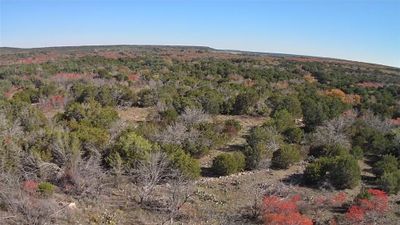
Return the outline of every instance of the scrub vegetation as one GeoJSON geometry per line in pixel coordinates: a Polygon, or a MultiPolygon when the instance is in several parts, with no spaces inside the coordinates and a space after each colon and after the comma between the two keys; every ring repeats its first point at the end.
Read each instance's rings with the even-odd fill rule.
{"type": "Polygon", "coordinates": [[[399,222],[400,206],[400,69],[378,65],[339,60],[301,56],[224,51],[202,47],[124,46],[98,46],[31,49],[0,48],[0,224],[265,224],[287,225],[338,224],[395,224],[399,222]]]}

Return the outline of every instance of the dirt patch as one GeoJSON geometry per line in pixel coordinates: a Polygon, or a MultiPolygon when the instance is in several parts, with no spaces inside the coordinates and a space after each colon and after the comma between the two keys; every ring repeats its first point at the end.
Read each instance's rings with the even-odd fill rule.
{"type": "Polygon", "coordinates": [[[138,122],[142,122],[147,120],[148,115],[152,113],[154,110],[154,108],[150,107],[145,108],[133,107],[129,107],[131,108],[122,109],[118,109],[118,114],[121,119],[127,121],[138,122]]]}

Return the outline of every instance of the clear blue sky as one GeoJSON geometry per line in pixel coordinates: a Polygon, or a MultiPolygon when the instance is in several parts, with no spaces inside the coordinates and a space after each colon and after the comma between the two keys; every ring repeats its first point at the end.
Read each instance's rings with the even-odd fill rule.
{"type": "Polygon", "coordinates": [[[124,0],[1,0],[0,20],[1,27],[0,46],[29,47],[79,45],[128,44],[197,45],[209,46],[214,48],[287,53],[332,57],[384,64],[400,67],[400,0],[280,0],[213,0],[177,0],[173,1],[165,0],[132,1],[124,0]]]}

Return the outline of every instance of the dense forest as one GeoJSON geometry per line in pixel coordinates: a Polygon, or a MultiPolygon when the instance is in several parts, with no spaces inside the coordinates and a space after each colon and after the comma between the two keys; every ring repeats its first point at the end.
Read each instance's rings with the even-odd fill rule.
{"type": "Polygon", "coordinates": [[[215,50],[205,47],[140,46],[93,46],[32,49],[0,48],[0,224],[267,224],[279,225],[346,224],[399,224],[400,218],[400,68],[333,59],[290,55],[215,50]]]}

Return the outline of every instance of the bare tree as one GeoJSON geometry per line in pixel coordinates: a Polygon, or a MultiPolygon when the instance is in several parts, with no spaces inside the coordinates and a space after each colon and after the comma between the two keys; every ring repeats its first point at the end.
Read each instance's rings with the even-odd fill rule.
{"type": "Polygon", "coordinates": [[[174,123],[174,124],[167,126],[167,127],[164,131],[157,135],[156,135],[155,139],[159,142],[166,144],[182,144],[187,137],[187,133],[188,131],[186,126],[182,123],[174,123]]]}
{"type": "Polygon", "coordinates": [[[170,179],[168,185],[169,189],[169,193],[167,203],[167,220],[165,220],[163,224],[169,223],[173,224],[175,219],[178,217],[181,209],[190,199],[191,196],[193,196],[195,190],[194,183],[186,178],[181,172],[177,171],[173,171],[170,175],[170,179]]]}
{"type": "Polygon", "coordinates": [[[17,137],[23,134],[23,131],[21,126],[20,125],[20,121],[18,120],[13,121],[15,122],[9,122],[7,119],[5,114],[4,113],[0,113],[0,138],[13,137],[17,137]]]}
{"type": "Polygon", "coordinates": [[[264,186],[256,185],[251,185],[244,188],[243,192],[244,195],[253,197],[252,198],[252,200],[250,204],[245,207],[241,210],[241,215],[246,217],[252,220],[256,220],[261,216],[262,210],[262,203],[263,197],[265,194],[264,186]]]}
{"type": "MultiPolygon", "coordinates": [[[[82,197],[88,197],[95,198],[105,184],[104,182],[106,174],[101,166],[101,159],[100,155],[94,154],[87,158],[82,158],[79,142],[75,139],[61,132],[53,142],[50,148],[51,148],[55,163],[47,162],[39,162],[39,166],[41,177],[47,180],[51,180],[52,182],[57,183],[67,192],[82,197]]],[[[96,153],[98,151],[94,150],[92,152],[96,153]]]]}
{"type": "Polygon", "coordinates": [[[66,190],[71,192],[81,197],[97,197],[99,193],[106,184],[104,182],[105,174],[101,165],[101,160],[99,156],[92,156],[85,160],[80,157],[75,160],[75,164],[70,164],[64,168],[64,172],[62,177],[59,181],[64,182],[64,186],[66,190]]]}
{"type": "Polygon", "coordinates": [[[21,181],[15,174],[1,173],[0,176],[0,203],[7,211],[11,215],[0,218],[0,224],[13,224],[36,225],[41,225],[50,224],[51,219],[60,217],[63,213],[60,206],[52,199],[42,199],[32,194],[25,191],[21,186],[21,181]]]}
{"type": "Polygon", "coordinates": [[[110,159],[109,157],[109,161],[111,168],[111,170],[114,176],[114,184],[117,186],[119,186],[122,180],[122,176],[126,169],[124,165],[123,161],[121,157],[118,153],[111,155],[110,159]]]}
{"type": "Polygon", "coordinates": [[[18,143],[22,136],[23,132],[22,128],[18,120],[13,122],[10,122],[3,113],[0,113],[0,172],[6,172],[4,171],[10,172],[10,170],[19,170],[20,165],[20,161],[22,153],[21,147],[18,143]]]}
{"type": "Polygon", "coordinates": [[[324,123],[323,125],[317,127],[315,132],[312,135],[312,143],[314,146],[327,145],[340,145],[347,148],[351,148],[350,140],[345,131],[354,123],[354,118],[348,117],[340,116],[324,123]]]}
{"type": "Polygon", "coordinates": [[[121,133],[122,132],[126,130],[130,125],[127,121],[122,121],[124,120],[119,119],[111,125],[110,130],[109,128],[110,138],[109,143],[113,143],[116,139],[121,133]]]}
{"type": "Polygon", "coordinates": [[[186,127],[190,127],[191,126],[208,120],[209,119],[209,115],[204,112],[203,110],[194,108],[185,108],[184,112],[182,113],[178,119],[183,122],[186,127]]]}
{"type": "Polygon", "coordinates": [[[133,173],[137,187],[138,191],[139,199],[139,203],[144,203],[149,200],[149,198],[157,185],[162,181],[162,179],[166,177],[168,165],[169,165],[169,161],[166,154],[161,152],[154,152],[149,155],[148,159],[142,160],[138,162],[137,168],[133,170],[133,173]]]}
{"type": "MultiPolygon", "coordinates": [[[[265,146],[267,151],[271,153],[279,149],[282,142],[282,137],[278,131],[275,126],[268,126],[263,128],[265,130],[266,134],[265,146]]],[[[254,142],[253,144],[251,139],[248,141],[251,146],[257,145],[254,142]]],[[[257,141],[257,139],[254,140],[257,141]]]]}
{"type": "Polygon", "coordinates": [[[281,141],[281,137],[279,134],[279,133],[275,127],[271,126],[267,127],[264,129],[270,134],[269,137],[271,137],[267,140],[266,144],[266,148],[268,152],[273,152],[279,149],[282,142],[281,141]]]}
{"type": "Polygon", "coordinates": [[[368,111],[361,116],[361,117],[364,122],[369,126],[377,130],[382,133],[387,133],[391,130],[392,126],[389,119],[383,119],[376,115],[371,111],[368,111]]]}
{"type": "Polygon", "coordinates": [[[163,112],[167,110],[168,108],[164,101],[161,101],[159,100],[156,105],[156,107],[155,107],[157,112],[163,112]]]}

